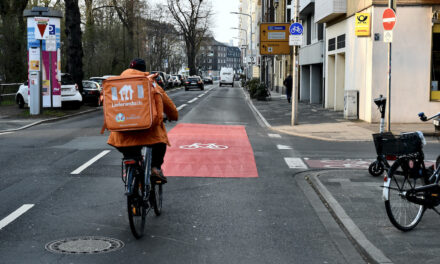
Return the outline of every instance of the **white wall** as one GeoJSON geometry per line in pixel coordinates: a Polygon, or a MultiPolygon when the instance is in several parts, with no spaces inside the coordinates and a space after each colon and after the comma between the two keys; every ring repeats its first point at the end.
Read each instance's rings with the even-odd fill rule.
{"type": "MultiPolygon", "coordinates": [[[[432,13],[431,7],[399,7],[397,10],[397,22],[393,31],[392,60],[391,115],[391,123],[416,123],[420,122],[416,113],[423,112],[429,114],[433,114],[440,111],[440,102],[430,102],[430,69],[431,65],[432,13]]],[[[380,93],[386,96],[387,72],[388,67],[387,52],[387,44],[383,42],[383,30],[381,20],[384,8],[377,6],[374,10],[374,32],[381,34],[381,42],[374,42],[373,52],[373,63],[374,63],[372,83],[373,90],[372,94],[373,98],[378,97],[380,93]]],[[[373,121],[378,121],[379,114],[374,115],[373,121]]],[[[372,110],[377,111],[372,105],[372,110]]]]}

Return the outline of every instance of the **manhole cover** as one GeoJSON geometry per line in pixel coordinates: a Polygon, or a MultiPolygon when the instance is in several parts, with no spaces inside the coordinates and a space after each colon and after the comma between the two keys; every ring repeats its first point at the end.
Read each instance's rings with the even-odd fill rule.
{"type": "Polygon", "coordinates": [[[117,250],[123,247],[124,243],[119,240],[111,238],[91,236],[86,236],[84,237],[79,237],[67,238],[54,241],[46,244],[45,248],[49,251],[54,253],[73,254],[92,254],[105,253],[117,250]]]}

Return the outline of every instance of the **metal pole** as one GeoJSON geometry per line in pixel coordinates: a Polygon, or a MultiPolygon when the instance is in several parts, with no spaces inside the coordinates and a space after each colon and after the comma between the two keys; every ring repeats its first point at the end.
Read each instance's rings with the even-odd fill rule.
{"type": "MultiPolygon", "coordinates": [[[[391,78],[392,70],[392,42],[389,42],[388,45],[388,74],[387,93],[387,98],[388,102],[387,107],[387,131],[391,133],[391,92],[392,76],[391,78]]],[[[388,7],[394,10],[395,12],[394,0],[389,0],[388,7]]]]}
{"type": "MultiPolygon", "coordinates": [[[[298,47],[297,46],[293,46],[292,67],[292,85],[291,102],[292,106],[291,121],[291,125],[293,126],[298,125],[297,115],[298,109],[298,79],[299,79],[297,75],[298,74],[296,62],[297,58],[298,47]]],[[[294,21],[295,23],[298,22],[298,14],[299,10],[298,5],[298,0],[295,0],[295,4],[294,21]]]]}
{"type": "MultiPolygon", "coordinates": [[[[43,40],[40,40],[40,64],[39,85],[39,113],[37,114],[42,114],[43,112],[43,94],[42,96],[43,91],[42,86],[43,88],[42,80],[42,76],[44,72],[43,69],[44,66],[42,53],[43,51],[43,40]]],[[[30,87],[29,83],[28,85],[28,89],[30,87]]]]}

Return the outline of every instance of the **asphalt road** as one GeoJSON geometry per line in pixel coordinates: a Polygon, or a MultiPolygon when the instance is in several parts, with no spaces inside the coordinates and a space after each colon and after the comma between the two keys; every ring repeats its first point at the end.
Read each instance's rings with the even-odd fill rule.
{"type": "MultiPolygon", "coordinates": [[[[99,134],[102,124],[102,115],[101,111],[53,123],[42,124],[22,131],[0,135],[0,263],[132,263],[136,261],[144,263],[363,263],[361,257],[340,230],[334,227],[331,217],[325,218],[316,207],[316,197],[300,188],[294,176],[302,169],[291,169],[286,165],[285,157],[300,157],[306,155],[335,155],[334,144],[306,140],[284,135],[274,136],[272,132],[260,125],[247,103],[242,88],[210,85],[204,91],[180,89],[169,93],[179,110],[180,118],[179,123],[188,123],[244,126],[253,151],[258,172],[258,178],[240,178],[170,177],[169,183],[164,186],[163,214],[159,217],[148,216],[145,237],[137,241],[131,234],[128,223],[123,184],[120,178],[121,154],[106,144],[107,132],[105,136],[99,134]],[[45,247],[50,241],[87,236],[110,238],[122,241],[125,247],[111,252],[96,254],[66,254],[49,252],[45,247]],[[110,151],[78,174],[71,173],[104,151],[110,151]],[[13,221],[8,222],[6,217],[15,211],[17,215],[13,221]],[[276,144],[283,144],[291,147],[280,151],[276,144]]],[[[359,149],[368,145],[344,146],[358,153],[359,149]]],[[[337,155],[349,157],[353,154],[340,149],[337,155]]],[[[87,250],[87,241],[75,246],[87,250]]],[[[166,128],[172,129],[177,123],[169,123],[166,128]]]]}

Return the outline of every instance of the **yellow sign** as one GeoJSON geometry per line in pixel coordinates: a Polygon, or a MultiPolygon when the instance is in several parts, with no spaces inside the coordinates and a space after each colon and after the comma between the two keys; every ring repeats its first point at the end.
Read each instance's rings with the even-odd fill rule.
{"type": "Polygon", "coordinates": [[[371,34],[371,14],[369,13],[356,13],[355,16],[355,35],[358,36],[370,36],[371,34]]]}
{"type": "Polygon", "coordinates": [[[285,54],[286,55],[290,54],[289,37],[290,34],[289,31],[290,24],[286,23],[260,23],[260,55],[281,55],[285,54]]]}

